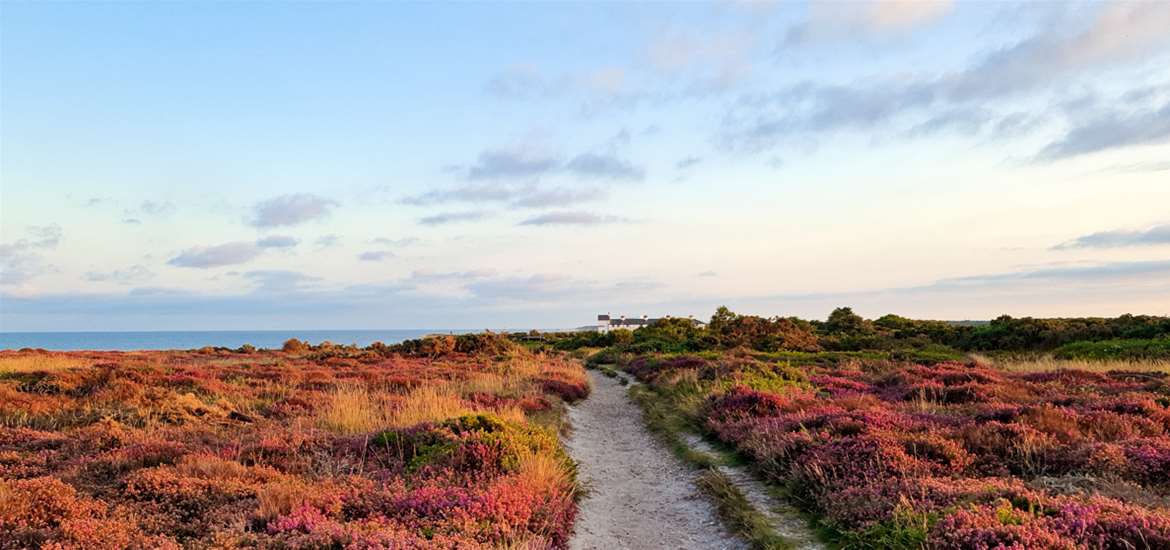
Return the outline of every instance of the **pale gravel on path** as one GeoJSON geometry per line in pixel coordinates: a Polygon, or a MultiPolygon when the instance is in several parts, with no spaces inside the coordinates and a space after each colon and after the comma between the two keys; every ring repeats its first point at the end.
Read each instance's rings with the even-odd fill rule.
{"type": "Polygon", "coordinates": [[[694,483],[695,474],[647,431],[643,424],[640,409],[628,399],[625,388],[616,380],[589,370],[593,388],[590,397],[568,409],[573,434],[565,441],[570,454],[579,464],[579,476],[588,492],[580,504],[580,511],[570,549],[745,549],[746,545],[741,540],[726,532],[718,518],[712,505],[694,483]]]}

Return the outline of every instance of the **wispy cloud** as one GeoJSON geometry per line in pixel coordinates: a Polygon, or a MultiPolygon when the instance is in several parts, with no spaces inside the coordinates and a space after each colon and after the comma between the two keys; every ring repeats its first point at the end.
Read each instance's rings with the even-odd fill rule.
{"type": "MultiPolygon", "coordinates": [[[[468,180],[528,180],[527,186],[532,186],[532,181],[561,172],[587,179],[610,180],[642,180],[646,170],[612,151],[623,142],[611,140],[603,150],[581,153],[566,161],[556,156],[527,147],[486,151],[480,154],[476,162],[464,171],[468,180]]],[[[408,204],[418,204],[471,197],[476,197],[491,200],[503,200],[514,196],[519,186],[496,184],[467,185],[452,191],[431,192],[402,200],[408,204]]],[[[621,132],[618,136],[624,136],[628,143],[628,132],[621,132]]]]}
{"type": "Polygon", "coordinates": [[[620,223],[628,223],[632,222],[627,218],[609,215],[602,215],[590,212],[576,211],[564,211],[562,212],[552,212],[532,217],[522,221],[519,225],[535,226],[554,225],[581,225],[585,226],[620,223]]]}
{"type": "Polygon", "coordinates": [[[1142,230],[1114,230],[1094,233],[1082,236],[1067,242],[1054,246],[1054,250],[1063,250],[1087,248],[1113,248],[1154,245],[1165,245],[1170,244],[1170,225],[1161,225],[1142,230]]]}
{"type": "Polygon", "coordinates": [[[336,234],[327,234],[319,237],[315,240],[315,244],[320,248],[331,248],[340,244],[341,236],[336,234]]]}
{"type": "Polygon", "coordinates": [[[271,235],[259,239],[256,244],[261,248],[291,248],[297,246],[299,240],[292,236],[278,235],[271,235]]]}
{"type": "Polygon", "coordinates": [[[599,187],[549,187],[533,184],[519,184],[500,182],[464,185],[448,189],[436,190],[404,198],[401,203],[418,206],[458,203],[481,204],[487,202],[501,203],[514,208],[529,208],[562,207],[599,200],[606,196],[606,190],[599,187]]]}
{"type": "Polygon", "coordinates": [[[645,175],[644,170],[625,160],[611,154],[599,153],[587,153],[576,156],[563,167],[569,172],[579,176],[615,180],[642,180],[645,175]]]}
{"type": "Polygon", "coordinates": [[[470,180],[538,177],[559,168],[560,163],[556,158],[546,153],[530,148],[520,148],[511,150],[494,150],[482,152],[475,163],[467,171],[467,176],[470,180]]]}
{"type": "Polygon", "coordinates": [[[414,206],[421,206],[459,202],[502,201],[509,201],[522,194],[535,191],[537,187],[532,184],[518,184],[494,182],[458,186],[450,189],[434,190],[401,199],[401,203],[414,206]]]}
{"type": "Polygon", "coordinates": [[[607,193],[604,189],[593,187],[587,187],[574,189],[562,188],[540,189],[514,197],[510,203],[512,207],[533,208],[562,207],[600,200],[606,197],[607,193]]]}
{"type": "Polygon", "coordinates": [[[299,225],[311,221],[326,217],[334,207],[338,206],[337,202],[318,195],[306,193],[297,193],[278,196],[256,204],[253,211],[252,225],[263,228],[299,225]]]}
{"type": "Polygon", "coordinates": [[[370,240],[371,243],[383,246],[396,247],[404,247],[420,243],[421,242],[419,238],[413,237],[406,237],[398,239],[392,239],[384,237],[379,237],[370,240]]]}
{"type": "Polygon", "coordinates": [[[151,216],[166,216],[171,214],[176,211],[176,207],[172,202],[166,201],[157,201],[147,200],[142,202],[138,210],[143,214],[151,216]]]}
{"type": "Polygon", "coordinates": [[[301,292],[311,289],[315,283],[321,281],[320,277],[311,276],[297,271],[285,270],[255,270],[244,273],[243,277],[256,285],[253,292],[271,294],[281,294],[301,292]]]}
{"type": "Polygon", "coordinates": [[[359,260],[370,262],[378,262],[397,257],[393,252],[385,250],[373,250],[371,251],[365,251],[358,255],[359,260]]]}
{"type": "Polygon", "coordinates": [[[1170,140],[1170,101],[1159,108],[1126,113],[1122,112],[1110,112],[1100,113],[1092,119],[1075,125],[1060,139],[1046,146],[1037,156],[1037,160],[1047,161],[1068,158],[1127,146],[1162,143],[1170,140]]]}
{"type": "Polygon", "coordinates": [[[1158,260],[1154,261],[1135,261],[1115,262],[1083,266],[1055,267],[1003,273],[970,276],[940,280],[930,286],[937,287],[965,287],[975,285],[985,285],[1027,281],[1057,281],[1092,282],[1148,276],[1165,273],[1170,274],[1170,260],[1158,260]]]}
{"type": "Polygon", "coordinates": [[[53,271],[53,267],[44,261],[43,252],[56,248],[63,239],[64,233],[59,225],[51,224],[43,226],[30,226],[26,228],[26,236],[13,242],[0,244],[0,285],[21,285],[40,275],[53,271]]]}
{"type": "MultiPolygon", "coordinates": [[[[1167,53],[1170,39],[1164,29],[1170,27],[1170,4],[1162,2],[1112,2],[1093,7],[1097,14],[1088,24],[1069,30],[1066,25],[1055,25],[1028,38],[985,54],[964,69],[937,75],[899,75],[895,78],[875,78],[844,84],[807,81],[762,94],[746,94],[728,110],[718,141],[726,148],[747,151],[767,151],[790,139],[808,140],[826,133],[886,129],[912,137],[945,131],[961,135],[1015,136],[1042,128],[1047,114],[1074,120],[1067,137],[1050,145],[1040,156],[1049,160],[1093,151],[1166,139],[1170,111],[1166,105],[1143,105],[1135,99],[1127,102],[1133,111],[1118,113],[1104,112],[1086,122],[1079,121],[1085,110],[1061,104],[1048,96],[1053,111],[1040,117],[998,107],[1002,99],[1030,94],[1055,94],[1062,90],[1053,83],[1065,82],[1090,71],[1136,65],[1167,53]]],[[[1157,94],[1147,94],[1143,102],[1153,101],[1157,94]]]]}
{"type": "Polygon", "coordinates": [[[846,7],[832,1],[814,0],[810,5],[810,19],[789,29],[784,38],[784,44],[790,46],[831,39],[856,38],[858,34],[890,34],[902,32],[934,21],[950,13],[953,9],[953,2],[949,0],[925,0],[913,1],[891,0],[878,0],[846,7]]]}
{"type": "Polygon", "coordinates": [[[154,273],[149,269],[141,265],[134,265],[128,268],[105,272],[93,271],[86,272],[83,277],[86,281],[95,282],[112,282],[123,285],[135,284],[154,277],[154,273]]]}
{"type": "Polygon", "coordinates": [[[254,242],[234,242],[211,246],[200,246],[188,248],[167,262],[172,266],[203,269],[247,263],[259,256],[263,249],[254,242]]]}
{"type": "Polygon", "coordinates": [[[419,224],[434,226],[460,222],[475,221],[485,219],[491,215],[485,211],[463,211],[461,212],[447,212],[423,217],[419,219],[419,224]]]}
{"type": "Polygon", "coordinates": [[[605,196],[605,190],[594,187],[568,188],[564,187],[546,187],[530,183],[522,184],[499,182],[463,185],[448,189],[436,190],[404,198],[400,202],[410,205],[420,206],[453,203],[474,203],[493,202],[510,204],[515,207],[531,207],[564,206],[599,199],[605,196]]]}
{"type": "Polygon", "coordinates": [[[16,245],[44,249],[56,247],[62,239],[64,234],[62,229],[59,225],[53,224],[43,226],[29,226],[27,229],[28,238],[17,241],[16,245]]]}

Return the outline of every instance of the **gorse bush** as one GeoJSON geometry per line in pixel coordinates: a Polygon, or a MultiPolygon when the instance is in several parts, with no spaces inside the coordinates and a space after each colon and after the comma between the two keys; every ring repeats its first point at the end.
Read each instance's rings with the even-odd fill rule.
{"type": "Polygon", "coordinates": [[[332,345],[291,345],[287,351],[238,351],[50,354],[51,360],[31,359],[36,352],[0,352],[0,365],[13,365],[0,378],[0,548],[124,549],[191,548],[565,548],[577,509],[575,468],[558,444],[555,402],[585,396],[589,386],[582,366],[557,356],[531,354],[496,336],[463,339],[466,352],[451,350],[438,359],[332,345]]]}
{"type": "Polygon", "coordinates": [[[290,338],[283,343],[282,347],[282,351],[289,353],[303,353],[311,349],[311,347],[308,343],[295,338],[290,338]]]}

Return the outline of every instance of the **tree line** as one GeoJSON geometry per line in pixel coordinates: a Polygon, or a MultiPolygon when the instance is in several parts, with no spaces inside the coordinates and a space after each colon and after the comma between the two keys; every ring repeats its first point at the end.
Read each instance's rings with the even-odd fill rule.
{"type": "Polygon", "coordinates": [[[1047,352],[1075,342],[1098,342],[1112,340],[1138,340],[1170,338],[1170,317],[1126,314],[1118,317],[1058,318],[1013,317],[1004,315],[983,323],[911,319],[891,314],[874,319],[865,319],[848,307],[837,308],[823,321],[778,316],[770,317],[738,314],[725,307],[720,307],[705,327],[696,325],[689,319],[667,318],[635,331],[615,330],[604,333],[586,332],[545,335],[555,348],[567,350],[589,347],[620,347],[632,352],[684,352],[745,347],[760,351],[849,351],[919,349],[941,346],[963,351],[1047,352]]]}

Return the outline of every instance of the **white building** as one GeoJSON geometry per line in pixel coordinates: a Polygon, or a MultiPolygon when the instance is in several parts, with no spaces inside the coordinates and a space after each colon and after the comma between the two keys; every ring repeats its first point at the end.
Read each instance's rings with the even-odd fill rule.
{"type": "MultiPolygon", "coordinates": [[[[628,318],[623,315],[617,318],[613,318],[610,314],[598,314],[596,328],[597,332],[606,333],[612,330],[635,330],[649,325],[662,319],[669,319],[672,317],[668,316],[662,318],[649,318],[645,314],[639,318],[628,318]]],[[[706,324],[696,320],[692,316],[687,318],[698,328],[706,324]]]]}

